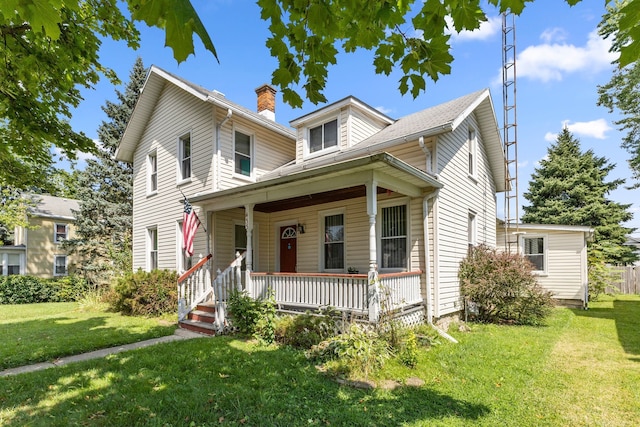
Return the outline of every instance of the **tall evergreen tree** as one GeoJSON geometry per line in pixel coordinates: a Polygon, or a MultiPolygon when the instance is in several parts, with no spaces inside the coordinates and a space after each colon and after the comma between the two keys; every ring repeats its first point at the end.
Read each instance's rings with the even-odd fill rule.
{"type": "Polygon", "coordinates": [[[118,102],[107,101],[102,108],[110,120],[102,122],[98,129],[98,133],[100,149],[95,159],[88,159],[86,169],[80,173],[77,196],[81,201],[80,211],[76,213],[77,239],[69,241],[68,245],[78,251],[83,258],[82,269],[87,277],[97,284],[104,283],[115,273],[128,270],[131,264],[132,202],[132,166],[128,163],[118,161],[114,158],[116,150],[144,83],[147,71],[144,67],[142,60],[138,57],[130,73],[130,79],[123,92],[116,90],[118,102]]]}
{"type": "Polygon", "coordinates": [[[547,158],[543,159],[532,175],[528,191],[523,195],[531,204],[523,207],[524,213],[521,220],[526,223],[579,225],[591,226],[595,231],[594,241],[590,243],[589,251],[599,251],[604,261],[613,264],[626,264],[637,259],[630,247],[624,245],[627,235],[635,230],[624,227],[622,223],[631,219],[633,215],[629,212],[630,204],[620,204],[607,198],[610,193],[624,183],[623,178],[607,182],[606,177],[615,166],[604,157],[597,157],[591,149],[582,153],[579,141],[565,128],[548,150],[547,158]]]}

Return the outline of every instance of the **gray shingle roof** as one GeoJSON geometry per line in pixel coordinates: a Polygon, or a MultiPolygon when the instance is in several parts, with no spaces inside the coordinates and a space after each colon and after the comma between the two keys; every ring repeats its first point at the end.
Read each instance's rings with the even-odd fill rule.
{"type": "Polygon", "coordinates": [[[73,199],[50,196],[51,195],[30,195],[31,198],[36,201],[36,206],[30,209],[31,214],[35,216],[65,219],[75,219],[74,211],[78,211],[80,208],[80,201],[73,199]]]}

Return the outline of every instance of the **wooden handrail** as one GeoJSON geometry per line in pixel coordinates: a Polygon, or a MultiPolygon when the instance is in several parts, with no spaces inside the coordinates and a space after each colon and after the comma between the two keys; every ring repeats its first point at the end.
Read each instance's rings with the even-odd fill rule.
{"type": "Polygon", "coordinates": [[[199,262],[184,273],[178,278],[178,284],[182,282],[187,279],[190,275],[201,267],[212,258],[212,254],[208,254],[205,258],[201,259],[199,262]]]}

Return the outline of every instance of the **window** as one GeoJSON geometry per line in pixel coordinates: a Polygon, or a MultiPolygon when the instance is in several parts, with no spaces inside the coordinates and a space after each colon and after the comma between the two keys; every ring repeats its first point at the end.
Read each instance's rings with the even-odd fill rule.
{"type": "Polygon", "coordinates": [[[0,275],[18,275],[22,273],[22,254],[18,253],[4,253],[0,255],[0,275]]]}
{"type": "MultiPolygon", "coordinates": [[[[247,251],[247,234],[245,226],[240,224],[234,224],[234,258],[238,253],[241,254],[247,251]]],[[[242,260],[241,270],[246,270],[246,258],[242,260]]]]}
{"type": "Polygon", "coordinates": [[[324,240],[324,249],[323,253],[324,257],[324,270],[344,270],[344,214],[337,214],[335,215],[328,215],[324,217],[324,231],[325,235],[324,240]]]}
{"type": "Polygon", "coordinates": [[[186,252],[183,247],[183,222],[179,220],[178,225],[178,237],[177,241],[178,265],[178,271],[184,272],[190,269],[193,265],[193,257],[188,256],[186,252]]]}
{"type": "Polygon", "coordinates": [[[477,170],[476,172],[477,166],[477,140],[476,133],[475,129],[469,129],[468,134],[468,174],[472,176],[476,176],[477,170]]]}
{"type": "Polygon", "coordinates": [[[381,268],[388,268],[407,269],[407,212],[406,205],[397,205],[399,206],[384,207],[381,211],[381,268]]]}
{"type": "Polygon", "coordinates": [[[54,226],[55,231],[54,232],[54,243],[58,244],[67,239],[68,228],[66,224],[55,223],[54,226]]]}
{"type": "Polygon", "coordinates": [[[539,271],[545,271],[545,241],[544,237],[527,237],[523,239],[524,256],[534,265],[534,270],[539,271]]]}
{"type": "Polygon", "coordinates": [[[470,211],[468,214],[468,243],[469,249],[477,244],[477,235],[476,216],[475,212],[470,211]]]}
{"type": "Polygon", "coordinates": [[[337,119],[335,119],[319,126],[309,129],[309,152],[312,153],[336,146],[338,141],[337,134],[337,119]]]}
{"type": "Polygon", "coordinates": [[[179,138],[179,164],[180,174],[179,178],[183,181],[191,178],[191,143],[190,134],[187,134],[179,138]]]}
{"type": "Polygon", "coordinates": [[[147,161],[148,169],[148,193],[152,194],[156,193],[158,188],[157,165],[157,152],[154,151],[148,155],[148,163],[147,161]]]}
{"type": "Polygon", "coordinates": [[[235,168],[235,174],[241,175],[249,177],[252,176],[252,137],[236,130],[234,134],[235,168]]]}
{"type": "Polygon", "coordinates": [[[54,260],[54,276],[63,276],[67,274],[67,256],[65,255],[55,255],[54,260]]]}
{"type": "Polygon", "coordinates": [[[147,270],[150,271],[158,269],[158,235],[157,228],[148,228],[148,240],[147,244],[148,250],[148,266],[147,270]]]}

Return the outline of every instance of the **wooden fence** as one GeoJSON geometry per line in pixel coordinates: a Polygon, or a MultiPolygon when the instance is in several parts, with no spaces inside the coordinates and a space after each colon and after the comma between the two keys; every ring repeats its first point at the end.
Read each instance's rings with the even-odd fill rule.
{"type": "Polygon", "coordinates": [[[612,267],[612,286],[607,288],[607,292],[625,294],[640,294],[640,266],[622,266],[618,267],[612,267]]]}

